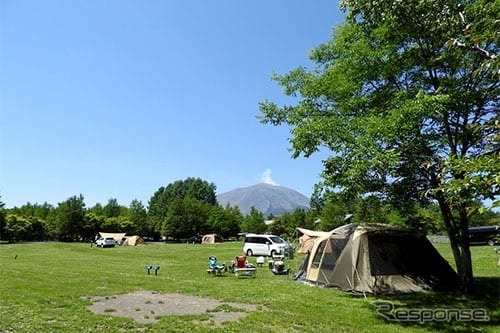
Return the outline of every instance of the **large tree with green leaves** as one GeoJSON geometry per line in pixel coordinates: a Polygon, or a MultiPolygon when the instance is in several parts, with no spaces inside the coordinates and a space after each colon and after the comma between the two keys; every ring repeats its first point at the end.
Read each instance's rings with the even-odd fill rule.
{"type": "Polygon", "coordinates": [[[83,235],[86,229],[85,208],[84,198],[82,194],[73,196],[58,204],[56,211],[56,217],[55,219],[57,236],[59,241],[76,241],[84,239],[83,235]]]}
{"type": "Polygon", "coordinates": [[[276,217],[272,216],[268,217],[268,219],[274,221],[266,228],[269,233],[282,236],[286,238],[292,237],[296,232],[296,227],[309,228],[314,228],[314,224],[312,216],[308,217],[308,213],[304,209],[300,208],[296,208],[292,213],[284,211],[281,215],[276,217]]]}
{"type": "Polygon", "coordinates": [[[261,234],[265,232],[267,228],[264,218],[263,214],[259,211],[253,206],[252,206],[249,214],[245,216],[242,222],[241,227],[241,232],[261,234]]]}
{"type": "Polygon", "coordinates": [[[206,233],[210,228],[208,223],[210,212],[214,206],[210,205],[205,202],[189,197],[177,198],[171,203],[166,217],[162,225],[162,229],[161,230],[164,235],[172,237],[177,240],[192,236],[206,233]]]}
{"type": "Polygon", "coordinates": [[[127,217],[131,224],[132,229],[128,232],[133,231],[133,234],[144,236],[148,236],[149,229],[148,231],[147,216],[147,211],[142,202],[137,199],[133,199],[129,207],[127,217]]]}
{"type": "Polygon", "coordinates": [[[445,227],[448,233],[463,292],[472,291],[473,277],[468,237],[469,215],[477,200],[494,199],[498,189],[499,172],[498,111],[499,104],[498,63],[485,55],[498,55],[497,31],[500,6],[495,1],[419,0],[343,0],[340,5],[346,12],[345,22],[334,29],[331,40],[311,51],[310,57],[317,65],[312,69],[298,68],[284,75],[273,75],[286,94],[298,98],[297,105],[279,106],[269,100],[260,104],[262,123],[290,126],[293,157],[309,156],[321,149],[333,153],[324,161],[323,182],[316,188],[339,192],[350,198],[369,194],[393,201],[412,205],[416,202],[436,202],[439,206],[445,227]]]}
{"type": "Polygon", "coordinates": [[[216,185],[198,178],[190,177],[184,180],[179,180],[169,184],[165,187],[160,187],[149,200],[148,211],[150,230],[152,234],[158,234],[168,213],[169,207],[175,199],[179,199],[190,198],[214,206],[217,204],[216,193],[216,185]]]}
{"type": "Polygon", "coordinates": [[[208,222],[209,228],[208,232],[212,233],[216,233],[222,236],[224,239],[228,239],[232,237],[237,237],[237,235],[240,231],[240,226],[244,218],[241,212],[238,207],[234,206],[235,207],[228,205],[225,207],[218,205],[211,208],[208,222]]]}
{"type": "Polygon", "coordinates": [[[116,198],[110,198],[107,203],[103,208],[103,212],[104,216],[108,218],[119,217],[121,214],[121,206],[116,198]]]}

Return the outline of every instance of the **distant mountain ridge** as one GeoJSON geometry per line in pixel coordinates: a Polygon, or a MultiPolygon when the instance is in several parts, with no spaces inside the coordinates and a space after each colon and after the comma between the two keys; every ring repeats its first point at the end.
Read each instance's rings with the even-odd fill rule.
{"type": "Polygon", "coordinates": [[[298,208],[309,209],[309,198],[295,190],[285,187],[261,183],[250,187],[239,188],[217,195],[217,199],[220,205],[225,206],[229,203],[230,206],[238,206],[241,212],[246,216],[251,210],[252,205],[266,217],[271,214],[277,216],[286,211],[291,212],[298,208]]]}

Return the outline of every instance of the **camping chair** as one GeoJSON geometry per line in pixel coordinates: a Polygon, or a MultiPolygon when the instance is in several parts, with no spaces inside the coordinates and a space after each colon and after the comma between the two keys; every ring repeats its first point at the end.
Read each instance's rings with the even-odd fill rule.
{"type": "Polygon", "coordinates": [[[234,262],[234,266],[233,270],[235,274],[238,278],[243,277],[254,277],[256,276],[255,272],[255,266],[251,264],[249,264],[247,260],[245,255],[238,255],[240,256],[236,256],[236,261],[234,262]]]}
{"type": "Polygon", "coordinates": [[[213,274],[217,276],[221,276],[223,272],[227,271],[225,264],[219,265],[218,263],[217,265],[217,260],[215,256],[210,256],[209,259],[209,266],[207,270],[208,275],[209,274],[213,274]]]}

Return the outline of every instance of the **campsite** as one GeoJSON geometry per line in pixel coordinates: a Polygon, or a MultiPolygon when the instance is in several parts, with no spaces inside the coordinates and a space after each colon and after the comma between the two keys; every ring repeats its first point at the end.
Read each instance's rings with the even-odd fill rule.
{"type": "MultiPolygon", "coordinates": [[[[209,332],[398,332],[402,330],[410,332],[495,332],[500,323],[498,257],[492,246],[472,247],[475,273],[478,283],[478,296],[464,296],[451,292],[430,292],[403,294],[374,294],[342,291],[336,288],[321,288],[294,281],[290,275],[274,275],[266,265],[257,268],[256,278],[239,279],[229,272],[216,276],[207,274],[208,256],[215,255],[220,263],[228,263],[241,252],[242,242],[228,242],[202,245],[148,242],[142,246],[119,246],[109,249],[92,247],[85,243],[33,242],[34,243],[0,244],[0,295],[1,332],[209,332]],[[439,320],[419,322],[396,322],[386,319],[376,306],[380,301],[392,303],[396,309],[484,309],[488,320],[474,321],[439,320]],[[147,265],[159,267],[158,275],[147,273],[147,265]],[[193,311],[205,303],[209,303],[206,310],[193,311]],[[178,309],[176,313],[165,314],[165,308],[178,309]],[[127,311],[136,317],[121,316],[127,311]],[[98,314],[91,309],[100,307],[98,314]]],[[[304,259],[305,254],[299,254],[285,263],[295,274],[304,259]]],[[[448,262],[453,262],[449,244],[433,244],[448,262]]],[[[255,264],[256,256],[248,259],[255,264]]]]}
{"type": "Polygon", "coordinates": [[[0,333],[87,332],[458,332],[500,332],[500,134],[499,33],[500,1],[483,0],[295,1],[158,1],[106,0],[64,1],[0,0],[2,67],[0,78],[2,125],[0,216],[0,333]],[[297,226],[309,229],[299,238],[297,226]]]}

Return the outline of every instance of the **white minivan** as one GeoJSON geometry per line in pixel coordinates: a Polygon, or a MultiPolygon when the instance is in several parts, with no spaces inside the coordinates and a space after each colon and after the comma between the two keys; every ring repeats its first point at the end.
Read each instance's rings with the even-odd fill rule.
{"type": "Polygon", "coordinates": [[[284,254],[286,249],[289,245],[285,240],[278,236],[274,235],[248,234],[246,234],[244,242],[243,251],[247,256],[251,256],[255,255],[262,256],[273,256],[279,254],[284,254]]]}

